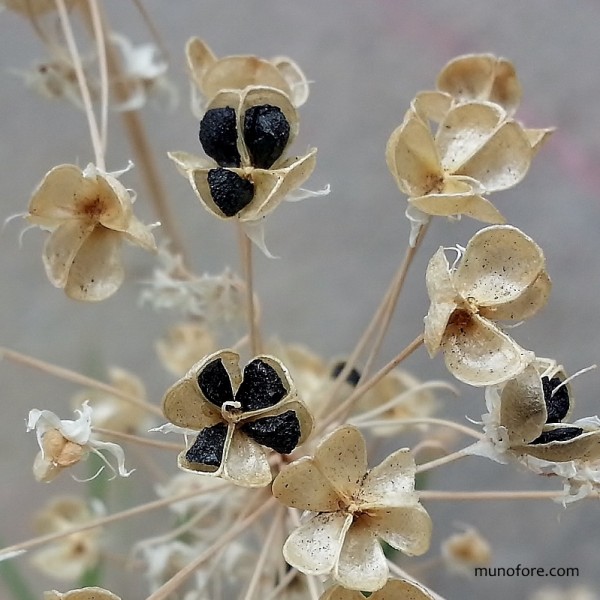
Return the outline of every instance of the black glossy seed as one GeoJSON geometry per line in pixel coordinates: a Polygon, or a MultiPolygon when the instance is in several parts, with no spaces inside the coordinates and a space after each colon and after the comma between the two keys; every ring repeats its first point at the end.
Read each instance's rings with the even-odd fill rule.
{"type": "Polygon", "coordinates": [[[236,172],[221,168],[209,170],[207,178],[210,190],[213,200],[217,206],[225,216],[230,217],[234,216],[251,202],[254,196],[254,185],[250,180],[242,178],[236,172]]]}
{"type": "Polygon", "coordinates": [[[236,115],[234,109],[227,107],[222,108],[217,108],[208,110],[203,117],[200,123],[199,138],[201,144],[206,154],[212,158],[222,167],[239,167],[241,164],[241,158],[237,146],[237,130],[236,115]]]}
{"type": "Polygon", "coordinates": [[[548,416],[546,423],[559,423],[565,418],[569,410],[570,402],[568,391],[565,385],[553,394],[554,390],[562,383],[561,379],[557,377],[552,378],[551,380],[547,377],[542,377],[543,390],[548,416]]]}
{"type": "Polygon", "coordinates": [[[266,417],[250,422],[244,424],[240,429],[246,434],[260,444],[268,447],[282,454],[287,454],[292,452],[297,445],[301,435],[300,423],[294,411],[290,410],[276,416],[266,417]]]}
{"type": "Polygon", "coordinates": [[[197,463],[215,467],[219,467],[221,464],[227,432],[227,426],[223,423],[219,423],[213,426],[208,427],[200,431],[194,443],[185,454],[186,460],[191,463],[197,463]]]}
{"type": "MultiPolygon", "coordinates": [[[[346,382],[355,388],[357,386],[360,380],[361,376],[360,372],[356,369],[352,368],[348,374],[346,378],[346,382]]],[[[335,364],[331,372],[331,376],[333,379],[337,378],[346,365],[346,363],[342,361],[335,364]]]]}
{"type": "Polygon", "coordinates": [[[258,168],[267,169],[281,156],[288,142],[290,134],[290,126],[283,112],[277,107],[266,104],[251,107],[244,113],[244,140],[248,149],[252,165],[258,168]]]}
{"type": "Polygon", "coordinates": [[[567,441],[576,437],[583,433],[583,429],[576,427],[563,427],[561,428],[554,429],[542,433],[538,438],[531,442],[532,445],[543,444],[556,441],[567,441]]]}
{"type": "Polygon", "coordinates": [[[273,406],[285,397],[287,392],[278,374],[275,369],[260,359],[255,359],[244,368],[243,380],[238,390],[235,398],[241,405],[242,411],[252,411],[273,406]]]}
{"type": "Polygon", "coordinates": [[[234,398],[230,379],[221,359],[216,359],[206,365],[198,375],[197,379],[200,390],[209,401],[219,407],[225,402],[232,402],[234,398]]]}

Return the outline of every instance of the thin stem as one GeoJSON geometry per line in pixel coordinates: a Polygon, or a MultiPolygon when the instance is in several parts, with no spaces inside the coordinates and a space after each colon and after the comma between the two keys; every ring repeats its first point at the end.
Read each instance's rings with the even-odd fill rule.
{"type": "Polygon", "coordinates": [[[150,502],[104,517],[92,520],[82,525],[57,532],[44,535],[0,549],[0,561],[5,556],[14,553],[22,552],[31,548],[51,542],[81,532],[128,518],[134,517],[144,513],[171,505],[180,501],[199,496],[226,488],[231,484],[223,483],[221,487],[219,485],[202,490],[189,491],[179,495],[150,502]]]}
{"type": "MultiPolygon", "coordinates": [[[[424,490],[419,492],[420,499],[425,500],[457,500],[464,501],[495,500],[515,500],[538,499],[556,499],[562,497],[564,494],[562,490],[544,491],[537,490],[517,491],[446,491],[424,490]]],[[[587,497],[599,498],[597,494],[594,494],[587,497]]]]}
{"type": "Polygon", "coordinates": [[[238,233],[245,285],[246,297],[247,319],[249,328],[250,348],[253,356],[259,355],[262,347],[258,320],[258,316],[255,305],[254,292],[253,259],[252,242],[244,232],[238,222],[238,233]]]}
{"type": "Polygon", "coordinates": [[[185,449],[183,445],[173,443],[164,442],[113,430],[96,427],[92,427],[93,431],[98,434],[129,442],[140,445],[180,452],[185,449]]]}
{"type": "Polygon", "coordinates": [[[288,586],[299,573],[295,568],[291,568],[279,582],[278,584],[264,600],[275,600],[283,590],[285,590],[288,586]]]}
{"type": "Polygon", "coordinates": [[[109,93],[108,71],[106,53],[106,42],[103,29],[101,16],[98,7],[97,0],[88,0],[89,4],[94,36],[96,43],[98,58],[100,78],[101,96],[100,142],[102,146],[103,157],[106,153],[107,143],[108,113],[109,93]]]}
{"type": "Polygon", "coordinates": [[[118,389],[110,385],[89,377],[83,375],[72,370],[52,364],[6,348],[0,347],[0,358],[6,358],[14,362],[37,369],[54,376],[83,386],[99,390],[122,399],[164,419],[164,415],[159,407],[155,406],[140,398],[133,396],[118,389]]]}
{"type": "Polygon", "coordinates": [[[194,572],[201,564],[212,557],[219,549],[227,544],[260,517],[266,511],[272,509],[272,505],[277,501],[272,496],[268,501],[264,502],[261,506],[248,516],[241,520],[239,520],[212,545],[203,552],[194,560],[183,568],[174,576],[149,596],[148,595],[147,600],[163,600],[180,587],[194,572]]]}
{"type": "Polygon", "coordinates": [[[72,59],[83,104],[87,120],[95,157],[95,164],[100,170],[105,170],[105,161],[102,142],[93,108],[91,97],[83,69],[80,53],[79,53],[64,0],[55,0],[64,36],[72,59]]]}
{"type": "Polygon", "coordinates": [[[417,466],[416,471],[417,473],[421,473],[455,461],[470,455],[464,452],[467,449],[462,449],[458,451],[447,455],[438,459],[433,460],[422,464],[417,466]]]}
{"type": "Polygon", "coordinates": [[[421,417],[423,418],[404,418],[396,419],[366,420],[353,420],[349,421],[357,427],[362,428],[392,426],[404,426],[428,424],[442,426],[450,428],[477,439],[483,439],[484,435],[468,427],[461,424],[446,420],[437,418],[421,417]]]}

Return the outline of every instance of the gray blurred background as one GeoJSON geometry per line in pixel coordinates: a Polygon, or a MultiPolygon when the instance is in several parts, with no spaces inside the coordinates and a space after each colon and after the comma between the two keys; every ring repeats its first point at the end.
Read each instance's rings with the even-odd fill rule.
{"type": "MultiPolygon", "coordinates": [[[[229,227],[209,217],[166,156],[168,150],[199,152],[196,121],[189,111],[183,46],[190,35],[202,36],[217,54],[291,55],[312,82],[309,101],[301,110],[301,132],[294,148],[318,147],[318,166],[308,185],[312,190],[331,183],[330,196],[282,206],[267,222],[267,242],[280,261],[256,256],[257,289],[263,304],[265,334],[306,344],[325,357],[349,353],[398,265],[407,241],[406,203],[386,169],[384,145],[417,91],[432,88],[438,71],[455,54],[491,51],[514,61],[525,93],[517,117],[531,127],[558,126],[557,132],[537,156],[527,178],[517,187],[491,198],[511,223],[521,228],[544,248],[555,289],[545,310],[514,333],[521,344],[543,356],[556,357],[570,373],[600,360],[598,301],[600,269],[600,76],[600,2],[589,0],[485,0],[369,0],[247,0],[235,2],[220,0],[144,1],[172,53],[170,76],[180,90],[180,108],[171,115],[145,107],[143,114],[172,204],[198,272],[220,272],[225,264],[238,265],[236,239],[229,227]]],[[[174,379],[160,366],[153,348],[154,341],[176,317],[138,307],[139,282],[150,275],[154,259],[135,248],[124,250],[128,279],[116,296],[96,306],[72,302],[46,281],[40,255],[45,235],[36,230],[25,235],[22,248],[17,245],[21,223],[11,223],[0,236],[0,344],[70,368],[88,370],[90,364],[118,365],[142,376],[155,403],[174,379]]],[[[587,500],[565,509],[550,501],[428,502],[435,528],[431,556],[436,557],[440,541],[456,530],[456,522],[474,525],[494,546],[493,566],[579,567],[578,579],[496,578],[466,580],[448,575],[440,566],[428,572],[427,582],[447,599],[525,597],[544,585],[565,589],[583,582],[600,589],[598,502],[587,500]]],[[[86,163],[94,159],[83,115],[66,103],[48,101],[32,93],[8,70],[28,67],[44,50],[23,20],[5,11],[0,17],[0,137],[1,219],[26,210],[30,194],[47,170],[60,163],[86,163]]],[[[35,484],[30,471],[37,448],[33,434],[26,435],[24,420],[30,408],[50,408],[69,418],[68,400],[77,387],[5,361],[0,366],[2,416],[0,420],[0,537],[9,544],[31,536],[31,515],[50,495],[78,487],[66,476],[51,485],[35,484]]],[[[386,361],[418,334],[427,305],[423,270],[438,245],[464,244],[481,225],[465,218],[458,223],[434,222],[412,271],[381,356],[386,361]]],[[[440,490],[555,489],[556,484],[475,457],[433,472],[427,487],[440,490]]],[[[139,43],[149,40],[146,29],[128,1],[105,2],[113,26],[139,43]]],[[[484,407],[481,393],[463,386],[461,399],[447,398],[441,414],[479,419],[484,407]]],[[[576,381],[576,418],[598,413],[598,372],[593,372],[576,381]]],[[[115,114],[109,131],[108,169],[121,169],[132,155],[115,114]]],[[[422,349],[406,363],[422,378],[446,377],[441,359],[430,361],[422,349]]],[[[132,504],[150,495],[142,472],[119,485],[117,494],[132,504]]],[[[136,210],[147,223],[156,220],[135,169],[122,180],[140,192],[136,210]]],[[[35,591],[69,586],[41,578],[22,557],[18,562],[35,591]]],[[[139,594],[123,580],[113,590],[131,600],[139,594]]],[[[110,535],[125,535],[126,526],[113,528],[110,535]]]]}

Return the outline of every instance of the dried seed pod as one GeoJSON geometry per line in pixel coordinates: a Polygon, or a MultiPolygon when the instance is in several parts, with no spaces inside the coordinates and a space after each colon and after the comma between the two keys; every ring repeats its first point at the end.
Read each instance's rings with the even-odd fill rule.
{"type": "Polygon", "coordinates": [[[246,434],[260,444],[268,447],[282,454],[290,454],[296,447],[300,438],[301,432],[300,423],[294,411],[290,410],[278,415],[266,417],[245,423],[240,429],[246,434]]]}
{"type": "Polygon", "coordinates": [[[207,175],[207,179],[213,201],[218,208],[226,217],[230,217],[234,216],[251,203],[254,196],[254,184],[248,179],[243,178],[235,172],[224,168],[210,169],[207,175]]]}
{"type": "Polygon", "coordinates": [[[569,426],[565,426],[545,431],[536,439],[529,443],[533,445],[544,444],[552,442],[561,442],[570,440],[582,434],[583,430],[582,428],[569,426]]]}
{"type": "Polygon", "coordinates": [[[220,167],[240,167],[241,159],[237,144],[237,117],[234,109],[226,105],[225,107],[209,109],[204,115],[200,123],[199,138],[201,144],[206,154],[215,160],[220,167]]]}
{"type": "Polygon", "coordinates": [[[185,457],[188,462],[217,468],[221,465],[227,434],[227,425],[223,423],[219,423],[213,426],[203,429],[198,435],[194,443],[186,452],[185,457]]]}
{"type": "Polygon", "coordinates": [[[243,411],[255,411],[274,406],[284,398],[287,392],[279,375],[274,368],[261,359],[255,359],[244,368],[243,380],[236,394],[236,401],[240,402],[243,411]]]}
{"type": "Polygon", "coordinates": [[[288,142],[290,135],[290,125],[281,109],[276,106],[267,104],[250,107],[244,114],[244,140],[250,156],[251,163],[255,168],[269,169],[282,154],[288,142]]]}

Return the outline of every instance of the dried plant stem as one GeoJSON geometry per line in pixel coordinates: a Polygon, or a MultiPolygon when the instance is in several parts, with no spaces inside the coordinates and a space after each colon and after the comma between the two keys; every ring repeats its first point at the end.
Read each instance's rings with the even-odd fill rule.
{"type": "Polygon", "coordinates": [[[174,576],[149,596],[148,595],[147,600],[163,600],[180,587],[194,572],[202,563],[214,556],[216,552],[240,534],[260,517],[266,511],[272,509],[273,504],[277,501],[272,497],[267,501],[262,503],[262,505],[249,515],[242,519],[238,519],[231,527],[228,531],[221,535],[217,541],[203,552],[194,560],[183,568],[174,576]]]}
{"type": "MultiPolygon", "coordinates": [[[[457,491],[447,491],[426,490],[418,492],[421,500],[459,500],[463,501],[496,500],[514,500],[537,499],[556,499],[563,496],[563,490],[543,491],[538,490],[516,491],[457,491]]],[[[588,497],[598,498],[597,494],[588,497]]]]}
{"type": "Polygon", "coordinates": [[[259,316],[255,306],[254,290],[253,259],[252,242],[244,232],[238,222],[237,227],[243,272],[245,283],[247,318],[249,328],[250,348],[253,356],[260,355],[262,344],[260,333],[259,316]]]}
{"type": "Polygon", "coordinates": [[[455,461],[471,455],[465,452],[466,448],[453,453],[447,455],[443,457],[418,465],[416,471],[417,473],[421,473],[455,461]]]}
{"type": "Polygon", "coordinates": [[[107,436],[136,444],[173,451],[180,452],[186,448],[183,445],[155,440],[122,432],[97,427],[93,427],[93,431],[98,434],[105,436],[107,436]]]}
{"type": "Polygon", "coordinates": [[[446,427],[453,429],[476,439],[482,439],[485,437],[481,433],[464,425],[443,419],[424,417],[422,418],[410,418],[371,420],[373,421],[365,420],[351,419],[350,423],[360,428],[378,427],[403,426],[420,425],[424,424],[435,425],[446,427]]]}
{"type": "Polygon", "coordinates": [[[144,400],[126,393],[110,385],[80,374],[75,371],[52,364],[6,348],[0,347],[0,358],[5,358],[17,363],[34,368],[57,377],[83,386],[102,391],[122,399],[151,413],[165,418],[160,408],[151,404],[144,400]]]}
{"type": "Polygon", "coordinates": [[[299,572],[295,569],[291,568],[280,581],[278,584],[264,600],[276,600],[281,592],[286,589],[293,579],[297,576],[299,572]]]}
{"type": "Polygon", "coordinates": [[[88,123],[90,135],[94,152],[96,167],[102,170],[106,169],[103,145],[93,107],[89,90],[83,69],[80,53],[79,53],[64,0],[55,0],[64,37],[72,59],[83,104],[88,123]]]}
{"type": "Polygon", "coordinates": [[[150,502],[104,517],[92,520],[82,525],[57,532],[51,533],[27,540],[23,542],[0,549],[0,561],[3,556],[22,551],[60,539],[68,536],[77,533],[143,514],[150,511],[162,508],[181,501],[223,489],[231,484],[224,483],[207,489],[190,491],[179,495],[150,502]]]}
{"type": "Polygon", "coordinates": [[[97,0],[88,0],[90,9],[93,30],[98,57],[100,78],[101,98],[100,139],[104,156],[106,152],[107,144],[108,115],[109,93],[108,71],[106,55],[106,42],[97,0]]]}
{"type": "Polygon", "coordinates": [[[363,384],[359,385],[352,394],[333,411],[329,415],[320,426],[319,431],[323,431],[327,426],[336,421],[344,422],[348,414],[352,409],[353,405],[370,389],[375,385],[386,375],[395,368],[423,344],[423,334],[420,334],[405,348],[393,359],[363,384]]]}
{"type": "Polygon", "coordinates": [[[273,543],[275,536],[279,533],[282,519],[285,513],[285,507],[281,504],[277,509],[266,537],[262,542],[262,548],[255,565],[253,573],[250,579],[246,593],[243,600],[252,600],[255,595],[268,555],[272,550],[274,545],[273,543]]]}

